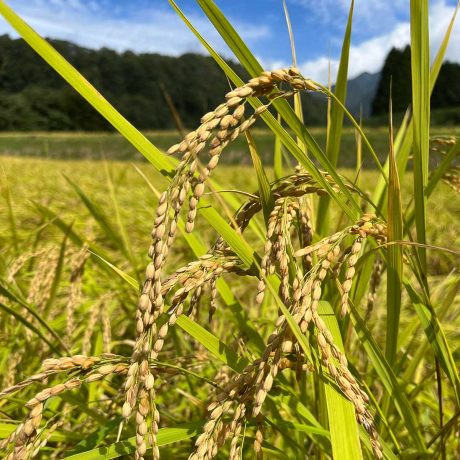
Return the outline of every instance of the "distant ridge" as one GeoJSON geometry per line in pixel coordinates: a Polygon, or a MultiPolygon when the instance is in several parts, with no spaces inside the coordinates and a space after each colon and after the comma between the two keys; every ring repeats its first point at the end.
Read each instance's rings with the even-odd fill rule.
{"type": "Polygon", "coordinates": [[[368,118],[371,114],[371,106],[377,90],[380,78],[380,73],[371,73],[365,72],[348,81],[347,88],[347,94],[346,105],[350,112],[357,117],[359,117],[361,109],[363,118],[368,118]]]}

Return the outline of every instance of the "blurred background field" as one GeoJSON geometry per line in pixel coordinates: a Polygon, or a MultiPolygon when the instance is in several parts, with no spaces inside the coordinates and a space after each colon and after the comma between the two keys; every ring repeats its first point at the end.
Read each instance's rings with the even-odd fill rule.
{"type": "MultiPolygon", "coordinates": [[[[128,230],[135,254],[147,261],[146,254],[153,217],[152,211],[157,201],[149,186],[136,169],[141,170],[157,190],[163,190],[167,185],[166,180],[147,163],[131,160],[132,154],[127,155],[130,161],[115,161],[112,157],[128,149],[120,137],[113,135],[40,135],[36,137],[18,136],[18,141],[23,143],[24,149],[32,149],[33,143],[47,138],[58,156],[58,145],[73,146],[73,154],[60,159],[38,157],[4,155],[0,157],[2,190],[8,186],[12,201],[18,234],[23,246],[27,240],[32,241],[36,232],[40,230],[42,240],[50,239],[57,243],[62,239],[62,232],[50,225],[42,231],[43,224],[51,221],[42,216],[33,203],[46,206],[73,228],[103,244],[106,243],[96,222],[67,181],[66,177],[78,185],[102,210],[115,225],[113,201],[109,193],[108,178],[112,181],[122,220],[128,230]],[[99,156],[95,147],[98,143],[105,145],[107,161],[93,159],[99,156]],[[76,155],[84,158],[75,160],[76,155]]],[[[456,192],[446,184],[441,184],[429,201],[430,210],[427,227],[430,244],[450,248],[458,247],[460,240],[457,218],[460,214],[460,204],[456,192]]],[[[229,193],[236,190],[253,193],[257,190],[257,180],[251,166],[224,164],[216,170],[215,179],[229,193]]],[[[442,251],[432,251],[430,259],[432,275],[442,275],[449,271],[453,256],[442,251]]],[[[0,221],[0,255],[11,252],[11,229],[7,218],[0,221]]],[[[360,172],[361,189],[371,195],[378,177],[378,171],[365,169],[360,172]]],[[[198,219],[198,231],[207,243],[212,243],[216,235],[203,219],[198,219]]],[[[413,198],[412,180],[407,175],[403,183],[402,196],[405,205],[413,198]]],[[[271,140],[267,133],[257,132],[255,137],[262,147],[264,141],[269,145],[271,140]]],[[[343,168],[339,171],[351,180],[355,180],[357,170],[350,168],[343,168]]],[[[175,138],[172,132],[155,138],[169,143],[175,138]]],[[[351,153],[355,156],[355,149],[350,131],[347,135],[351,153]]],[[[383,129],[375,132],[384,145],[385,139],[383,129]]],[[[241,203],[247,198],[234,191],[234,197],[241,203]]],[[[274,180],[272,168],[268,167],[269,180],[274,180]]],[[[185,243],[179,245],[179,252],[188,250],[185,243]]],[[[224,153],[222,163],[235,163],[227,158],[224,153]]],[[[212,194],[207,197],[220,208],[212,194]]],[[[2,199],[2,207],[6,210],[5,201],[2,199]]],[[[3,264],[8,259],[2,258],[3,264]]],[[[244,146],[241,142],[242,154],[244,146]]]]}
{"type": "MultiPolygon", "coordinates": [[[[92,160],[103,159],[121,161],[146,161],[120,134],[105,132],[0,132],[0,156],[8,156],[68,160],[92,160]]],[[[356,163],[356,137],[354,128],[345,128],[343,134],[340,150],[339,161],[339,166],[354,168],[356,163]]],[[[246,140],[241,136],[227,149],[222,157],[222,163],[229,165],[250,165],[250,158],[246,140]]],[[[261,156],[265,164],[269,165],[273,163],[274,136],[270,131],[263,129],[253,129],[253,135],[261,156]]],[[[366,128],[366,133],[382,163],[388,155],[388,127],[380,127],[366,128]]],[[[148,131],[143,134],[161,149],[166,150],[172,145],[178,142],[181,137],[176,130],[165,131],[148,131]]],[[[460,126],[432,127],[431,132],[432,137],[460,135],[460,126]]],[[[325,149],[326,137],[325,128],[312,128],[311,132],[321,147],[325,149]]],[[[362,168],[375,168],[375,164],[364,148],[362,168]]]]}

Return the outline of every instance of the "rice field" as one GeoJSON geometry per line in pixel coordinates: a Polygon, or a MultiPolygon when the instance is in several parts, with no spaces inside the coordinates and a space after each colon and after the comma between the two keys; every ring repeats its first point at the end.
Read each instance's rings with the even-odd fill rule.
{"type": "Polygon", "coordinates": [[[433,61],[429,60],[428,1],[411,2],[412,105],[401,123],[394,127],[390,110],[387,129],[367,130],[349,115],[344,107],[353,11],[352,2],[334,91],[302,74],[296,66],[265,71],[212,0],[198,0],[200,7],[252,78],[243,82],[203,38],[173,1],[172,6],[233,83],[219,106],[204,115],[193,130],[174,140],[155,134],[148,140],[117,111],[67,62],[0,0],[0,11],[27,43],[112,124],[127,142],[114,135],[6,135],[2,136],[2,219],[0,223],[0,453],[4,459],[59,458],[78,460],[122,458],[187,458],[191,460],[265,458],[354,460],[358,459],[457,458],[459,450],[460,396],[458,316],[460,309],[458,265],[459,168],[460,138],[451,128],[430,129],[430,93],[438,75],[455,16],[433,61]],[[330,101],[325,130],[313,131],[303,124],[299,99],[302,92],[320,93],[330,101]],[[265,130],[255,130],[256,123],[265,124],[265,130]],[[347,117],[353,128],[343,128],[347,117]],[[138,151],[147,161],[139,162],[138,151]]]}

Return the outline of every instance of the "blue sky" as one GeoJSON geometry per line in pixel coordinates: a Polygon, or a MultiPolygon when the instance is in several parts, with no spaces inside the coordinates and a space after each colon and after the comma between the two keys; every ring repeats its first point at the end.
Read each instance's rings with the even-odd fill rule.
{"type": "MultiPolygon", "coordinates": [[[[128,49],[139,52],[155,52],[172,55],[179,55],[185,52],[204,52],[198,41],[177,16],[166,0],[7,0],[8,4],[41,34],[50,37],[70,40],[87,47],[96,48],[104,46],[123,51],[128,49]]],[[[349,0],[286,0],[291,18],[296,43],[298,64],[304,74],[321,81],[326,81],[330,62],[333,76],[336,69],[349,7],[349,0]]],[[[392,46],[402,47],[409,42],[409,0],[356,0],[350,62],[350,76],[355,76],[365,71],[374,72],[379,70],[387,53],[392,46]]],[[[266,69],[284,66],[291,64],[289,39],[281,0],[214,0],[238,30],[266,69]]],[[[440,44],[455,7],[456,0],[430,0],[430,29],[433,54],[440,44]]],[[[227,57],[232,55],[194,0],[176,0],[192,22],[220,53],[227,57]]],[[[447,56],[452,61],[460,62],[460,20],[457,20],[447,56]]],[[[0,33],[15,34],[0,17],[0,33]]]]}

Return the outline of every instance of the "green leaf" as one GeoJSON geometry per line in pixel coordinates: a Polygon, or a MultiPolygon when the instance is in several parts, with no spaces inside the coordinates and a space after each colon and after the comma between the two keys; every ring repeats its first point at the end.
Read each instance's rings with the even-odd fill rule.
{"type": "MultiPolygon", "coordinates": [[[[405,115],[402,123],[395,140],[395,154],[398,166],[398,174],[402,177],[406,168],[407,163],[411,149],[413,140],[413,122],[409,109],[405,115]]],[[[442,41],[431,68],[430,77],[430,94],[432,93],[440,71],[445,55],[460,4],[458,2],[448,27],[442,41]]],[[[386,189],[387,185],[384,177],[379,177],[378,181],[375,188],[373,196],[373,202],[378,203],[380,212],[383,209],[386,196],[386,189]]],[[[386,173],[389,169],[389,158],[384,167],[386,173]]]]}
{"type": "Polygon", "coordinates": [[[184,315],[180,315],[177,320],[177,324],[186,332],[193,337],[211,353],[221,361],[236,371],[241,372],[248,363],[246,359],[238,356],[235,352],[224,343],[218,339],[211,333],[198,324],[190,318],[184,315]]]}
{"type": "Polygon", "coordinates": [[[394,401],[399,414],[416,446],[421,453],[426,453],[426,449],[422,433],[418,425],[417,418],[413,409],[406,395],[399,385],[396,375],[369,331],[364,321],[360,316],[353,304],[349,302],[353,326],[368,357],[373,367],[385,389],[394,401]]]}
{"type": "Polygon", "coordinates": [[[47,313],[51,307],[55,299],[56,295],[61,279],[62,272],[64,264],[65,255],[67,244],[68,234],[66,233],[61,244],[58,260],[56,266],[55,272],[52,283],[48,300],[43,310],[47,313]]]}
{"type": "Polygon", "coordinates": [[[6,174],[2,166],[2,171],[4,178],[3,194],[5,198],[7,204],[8,214],[8,218],[10,226],[13,246],[15,253],[18,253],[18,240],[16,219],[14,214],[12,201],[10,189],[8,183],[6,174]]]}
{"type": "MultiPolygon", "coordinates": [[[[349,51],[350,47],[354,4],[354,0],[352,0],[350,6],[347,24],[344,37],[334,93],[338,101],[340,101],[345,105],[347,90],[349,51]]],[[[341,106],[334,100],[331,106],[329,127],[327,137],[326,154],[333,166],[337,165],[341,142],[344,112],[341,106]]],[[[322,196],[319,201],[317,219],[317,232],[322,235],[327,233],[328,223],[328,211],[330,203],[330,196],[322,196]]]]}
{"type": "MultiPolygon", "coordinates": [[[[275,180],[280,180],[283,176],[283,166],[282,149],[282,145],[280,137],[278,134],[275,134],[274,155],[273,164],[274,174],[275,180]]],[[[277,120],[281,126],[281,118],[279,114],[277,120]]]]}
{"type": "MultiPolygon", "coordinates": [[[[387,309],[386,332],[386,357],[390,365],[394,363],[396,355],[400,319],[401,299],[401,288],[403,269],[403,250],[401,246],[397,244],[390,244],[387,250],[387,309]]],[[[399,241],[403,239],[403,226],[401,192],[399,177],[394,153],[393,134],[392,109],[391,98],[390,101],[390,150],[389,154],[390,164],[389,175],[387,225],[388,225],[388,242],[399,241]]]]}
{"type": "MultiPolygon", "coordinates": [[[[136,438],[132,436],[132,438],[105,446],[103,446],[84,452],[78,453],[74,455],[63,457],[67,460],[108,460],[135,453],[136,447],[136,438]]],[[[173,427],[175,428],[162,428],[158,431],[157,438],[157,444],[159,447],[189,439],[197,434],[201,426],[202,422],[196,422],[173,427]]]]}
{"type": "MultiPolygon", "coordinates": [[[[356,419],[354,405],[332,385],[329,381],[325,379],[320,383],[324,386],[331,438],[332,450],[334,459],[347,460],[345,459],[356,460],[362,458],[362,454],[359,439],[358,425],[356,419]]],[[[318,307],[318,312],[332,335],[336,346],[344,353],[345,351],[343,345],[339,327],[332,307],[328,302],[320,301],[318,307]]]]}
{"type": "Polygon", "coordinates": [[[274,201],[271,192],[271,187],[262,164],[260,156],[257,150],[253,135],[247,131],[245,133],[249,148],[255,172],[256,172],[259,189],[259,194],[265,221],[267,224],[274,205],[274,201]]]}
{"type": "MultiPolygon", "coordinates": [[[[10,315],[29,329],[33,332],[39,337],[53,350],[59,354],[59,349],[37,328],[29,321],[24,317],[14,310],[6,305],[0,301],[0,309],[4,311],[5,313],[10,315]]],[[[2,291],[0,288],[0,292],[4,293],[2,291]]]]}
{"type": "Polygon", "coordinates": [[[457,405],[460,405],[460,379],[456,363],[454,359],[442,327],[432,306],[424,302],[407,281],[404,285],[409,295],[420,322],[431,345],[435,354],[453,387],[455,395],[457,401],[457,405]]]}
{"type": "Polygon", "coordinates": [[[106,215],[98,205],[88,197],[88,196],[79,186],[68,177],[65,174],[64,177],[77,194],[90,213],[108,238],[113,244],[123,252],[126,257],[130,256],[121,237],[113,227],[106,215]]]}
{"type": "Polygon", "coordinates": [[[103,249],[92,242],[86,240],[83,236],[76,232],[73,228],[73,224],[68,224],[63,221],[59,216],[50,209],[36,202],[32,202],[34,206],[40,214],[48,219],[54,225],[61,230],[64,234],[68,235],[68,237],[76,246],[82,247],[86,243],[91,251],[96,253],[102,256],[106,259],[109,259],[109,256],[103,249]]]}
{"type": "MultiPolygon", "coordinates": [[[[40,313],[35,310],[28,302],[15,293],[5,284],[3,280],[0,280],[0,294],[24,308],[31,316],[37,320],[39,324],[51,334],[58,343],[61,348],[67,352],[69,351],[57,332],[43,319],[40,313]]],[[[29,321],[20,314],[2,303],[0,303],[0,307],[12,315],[27,327],[44,339],[48,345],[56,351],[59,350],[29,321]]]]}
{"type": "MultiPolygon", "coordinates": [[[[412,85],[413,128],[414,188],[415,210],[415,221],[417,233],[417,243],[426,244],[426,197],[425,190],[428,180],[429,142],[430,118],[430,73],[428,7],[428,0],[411,0],[411,63],[412,85]]],[[[418,251],[423,272],[426,276],[427,265],[426,258],[426,251],[424,247],[419,247],[418,251]]]]}

